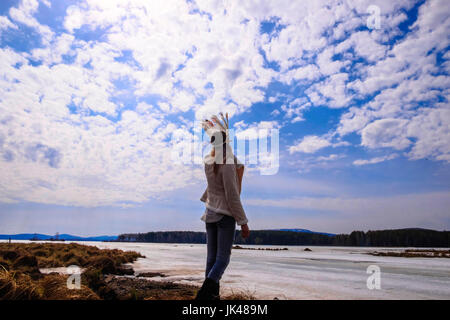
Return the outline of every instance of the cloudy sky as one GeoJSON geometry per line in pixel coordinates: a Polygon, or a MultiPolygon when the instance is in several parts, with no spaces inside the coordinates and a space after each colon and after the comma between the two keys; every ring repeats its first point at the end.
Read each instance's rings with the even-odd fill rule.
{"type": "Polygon", "coordinates": [[[279,133],[279,171],[273,175],[261,175],[256,165],[249,164],[244,177],[242,199],[252,229],[303,228],[334,233],[373,229],[415,227],[450,230],[450,76],[450,1],[379,0],[359,1],[335,0],[200,1],[92,0],[1,0],[0,8],[0,233],[40,232],[91,235],[162,230],[204,230],[200,219],[204,206],[199,200],[206,185],[202,165],[173,162],[172,155],[193,132],[194,121],[221,111],[228,112],[235,129],[250,136],[260,129],[276,129],[279,133]]]}

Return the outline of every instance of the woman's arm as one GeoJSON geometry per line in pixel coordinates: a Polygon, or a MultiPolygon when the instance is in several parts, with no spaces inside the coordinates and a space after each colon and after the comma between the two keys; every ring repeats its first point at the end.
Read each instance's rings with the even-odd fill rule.
{"type": "Polygon", "coordinates": [[[207,198],[207,188],[206,188],[203,194],[200,199],[202,202],[206,202],[207,198]]]}
{"type": "Polygon", "coordinates": [[[226,199],[230,208],[232,214],[236,221],[238,225],[246,225],[248,222],[246,215],[241,203],[240,197],[240,193],[238,185],[238,178],[236,170],[236,166],[233,164],[224,164],[222,170],[223,183],[224,185],[226,199]]]}
{"type": "Polygon", "coordinates": [[[239,184],[238,185],[239,189],[239,193],[241,193],[242,187],[242,183],[244,171],[244,167],[243,165],[239,167],[236,167],[237,177],[238,175],[238,180],[239,184]]]}
{"type": "Polygon", "coordinates": [[[238,183],[239,193],[241,193],[242,187],[242,183],[244,171],[244,165],[239,161],[235,155],[234,156],[234,162],[236,166],[236,168],[238,179],[238,183]]]}

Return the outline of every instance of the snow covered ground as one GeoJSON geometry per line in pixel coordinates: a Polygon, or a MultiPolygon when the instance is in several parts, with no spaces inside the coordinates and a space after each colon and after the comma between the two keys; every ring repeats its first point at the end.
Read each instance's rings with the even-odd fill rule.
{"type": "MultiPolygon", "coordinates": [[[[249,291],[260,299],[272,299],[276,297],[280,299],[450,299],[450,258],[422,258],[380,257],[368,255],[367,252],[384,250],[391,251],[404,249],[397,248],[310,247],[311,252],[304,251],[305,246],[289,246],[287,251],[233,250],[230,264],[222,279],[221,285],[224,291],[249,291]],[[367,286],[368,273],[367,267],[374,264],[380,268],[381,289],[370,290],[367,286]]],[[[182,283],[201,283],[203,279],[207,245],[195,244],[120,243],[80,242],[86,244],[95,245],[101,248],[116,248],[124,250],[133,250],[141,252],[147,258],[141,258],[132,264],[137,273],[152,271],[165,273],[168,277],[155,279],[178,281],[182,283]]],[[[256,247],[283,247],[281,246],[252,246],[256,247]]]]}
{"type": "MultiPolygon", "coordinates": [[[[252,293],[259,299],[341,299],[450,299],[450,258],[419,258],[383,257],[368,255],[367,252],[376,251],[400,251],[405,248],[318,247],[310,247],[311,252],[304,251],[305,246],[288,246],[289,251],[233,250],[230,264],[221,281],[222,294],[231,290],[238,292],[242,290],[252,293]],[[368,273],[367,267],[374,264],[380,268],[381,289],[370,290],[367,286],[368,273]]],[[[198,244],[121,243],[115,242],[77,242],[88,245],[94,245],[100,248],[116,248],[124,250],[135,250],[146,256],[131,264],[137,273],[148,272],[161,272],[168,276],[163,278],[157,277],[152,280],[170,280],[182,283],[192,283],[199,284],[203,281],[206,256],[206,245],[198,244]]],[[[245,246],[250,247],[284,247],[282,246],[245,246]]]]}

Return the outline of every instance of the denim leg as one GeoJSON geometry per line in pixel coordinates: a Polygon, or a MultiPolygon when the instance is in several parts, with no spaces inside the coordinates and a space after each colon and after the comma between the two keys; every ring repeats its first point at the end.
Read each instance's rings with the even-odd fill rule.
{"type": "Polygon", "coordinates": [[[206,230],[207,252],[207,259],[206,266],[205,277],[207,277],[214,264],[216,260],[217,250],[217,224],[215,223],[206,223],[206,230]]]}
{"type": "Polygon", "coordinates": [[[212,267],[207,276],[209,278],[211,278],[217,282],[220,280],[225,270],[229,263],[230,259],[231,252],[235,234],[236,222],[234,218],[230,216],[224,216],[220,221],[216,222],[217,226],[217,251],[215,261],[212,267]]]}

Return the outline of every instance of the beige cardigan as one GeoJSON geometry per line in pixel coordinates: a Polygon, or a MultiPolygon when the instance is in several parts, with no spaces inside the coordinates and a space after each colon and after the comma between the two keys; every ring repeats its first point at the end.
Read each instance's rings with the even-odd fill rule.
{"type": "Polygon", "coordinates": [[[234,157],[234,163],[220,165],[217,172],[217,175],[214,174],[214,163],[209,161],[208,156],[205,159],[205,174],[207,179],[208,185],[200,200],[204,202],[206,207],[216,212],[234,217],[238,225],[248,224],[248,220],[240,200],[241,181],[242,177],[237,176],[243,173],[243,165],[234,157]]]}

